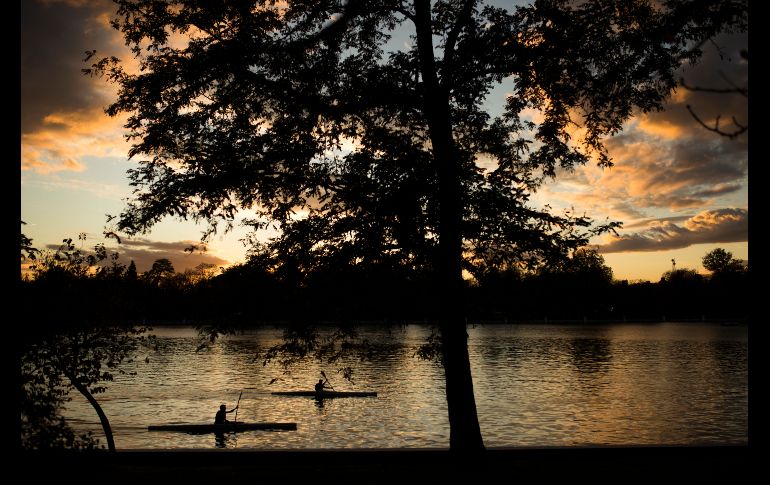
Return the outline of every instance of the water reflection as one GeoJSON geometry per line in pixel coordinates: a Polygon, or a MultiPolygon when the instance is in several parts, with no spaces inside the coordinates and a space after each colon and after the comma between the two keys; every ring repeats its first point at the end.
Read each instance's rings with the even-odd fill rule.
{"type": "Polygon", "coordinates": [[[567,347],[567,351],[578,373],[584,375],[588,375],[600,372],[606,373],[610,366],[612,358],[610,339],[602,338],[578,338],[568,341],[567,347]]]}
{"type": "Polygon", "coordinates": [[[238,432],[214,432],[214,447],[222,449],[225,448],[237,448],[238,440],[238,432]]]}
{"type": "MultiPolygon", "coordinates": [[[[382,343],[369,361],[338,361],[332,369],[311,361],[300,363],[287,375],[280,366],[264,365],[256,357],[261,350],[280,341],[281,329],[265,329],[219,340],[209,351],[196,352],[197,337],[193,329],[160,331],[157,352],[134,363],[135,377],[118,375],[106,393],[98,396],[115,430],[117,448],[359,448],[448,447],[449,434],[442,366],[414,358],[415,352],[431,331],[426,325],[401,328],[362,330],[370,341],[382,343]],[[234,403],[242,391],[238,420],[246,422],[297,422],[297,431],[254,431],[216,435],[195,435],[146,431],[146,425],[173,423],[209,423],[213,418],[211,411],[223,402],[234,403]],[[270,391],[310,389],[323,369],[338,390],[375,390],[379,397],[322,400],[272,396],[270,391]],[[355,369],[353,382],[343,380],[337,369],[350,365],[355,369]]],[[[469,347],[478,411],[485,442],[488,446],[550,446],[604,444],[743,444],[747,443],[748,375],[746,326],[721,327],[717,325],[668,323],[655,325],[560,326],[556,325],[480,325],[469,329],[469,347]]],[[[100,432],[98,421],[89,405],[73,398],[67,413],[80,428],[100,432]]]]}

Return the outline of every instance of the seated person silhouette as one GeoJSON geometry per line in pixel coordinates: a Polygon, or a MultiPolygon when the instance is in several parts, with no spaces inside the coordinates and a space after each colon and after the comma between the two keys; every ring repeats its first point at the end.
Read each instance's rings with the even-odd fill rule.
{"type": "Polygon", "coordinates": [[[230,422],[226,418],[226,414],[233,412],[238,409],[239,405],[227,412],[225,404],[222,404],[216,414],[215,419],[215,424],[225,424],[230,422]]]}
{"type": "Polygon", "coordinates": [[[315,391],[318,395],[319,394],[323,393],[325,385],[325,382],[322,380],[320,378],[317,384],[315,384],[315,391]]]}

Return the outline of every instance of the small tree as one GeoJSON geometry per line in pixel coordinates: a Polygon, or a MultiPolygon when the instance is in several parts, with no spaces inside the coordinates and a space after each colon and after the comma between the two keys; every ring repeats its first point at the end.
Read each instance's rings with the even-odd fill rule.
{"type": "MultiPolygon", "coordinates": [[[[30,310],[30,317],[35,325],[25,326],[20,335],[21,403],[22,445],[34,449],[56,447],[93,448],[96,443],[90,435],[77,436],[66,424],[60,414],[63,404],[70,399],[70,391],[75,388],[91,405],[99,417],[110,451],[116,451],[113,436],[107,416],[94,396],[106,390],[104,383],[112,381],[115,373],[126,373],[120,366],[129,362],[140,346],[153,337],[144,336],[148,328],[131,326],[99,325],[93,321],[86,323],[93,314],[70,310],[76,305],[88,304],[89,294],[84,294],[88,282],[97,281],[102,284],[105,277],[122,275],[122,265],[100,243],[91,254],[75,247],[71,238],[66,238],[57,250],[41,252],[33,265],[34,279],[23,283],[22,290],[30,301],[37,295],[47,299],[43,307],[63,305],[67,308],[60,311],[55,326],[50,323],[51,314],[46,310],[30,310]],[[99,266],[105,259],[112,262],[107,266],[99,266]],[[34,293],[34,289],[43,290],[40,294],[34,293]],[[53,295],[61,296],[58,300],[52,299],[53,295]]],[[[99,315],[100,319],[110,319],[110,315],[99,315]]],[[[85,242],[85,233],[78,238],[85,242]]]]}
{"type": "Polygon", "coordinates": [[[679,286],[699,284],[703,282],[703,276],[693,269],[687,268],[682,268],[666,271],[661,277],[660,283],[679,286]]]}
{"type": "Polygon", "coordinates": [[[702,259],[703,267],[714,275],[717,275],[731,273],[739,273],[744,271],[744,265],[741,260],[733,258],[732,253],[720,248],[716,248],[705,255],[702,259]]]}
{"type": "Polygon", "coordinates": [[[137,279],[137,271],[135,263],[133,259],[132,259],[129,264],[124,275],[125,278],[130,281],[136,281],[137,279]]]}
{"type": "Polygon", "coordinates": [[[143,274],[142,278],[153,286],[158,286],[163,282],[172,278],[175,272],[173,265],[169,259],[165,258],[161,258],[154,261],[151,269],[143,274]]]}
{"type": "MultiPolygon", "coordinates": [[[[108,417],[94,396],[107,390],[103,383],[112,381],[115,373],[126,374],[120,364],[129,363],[141,344],[147,339],[144,334],[149,329],[142,327],[102,327],[85,326],[53,332],[47,332],[42,336],[30,336],[21,358],[23,380],[22,392],[30,406],[22,410],[22,423],[48,421],[49,426],[26,427],[26,432],[44,429],[48,433],[57,426],[61,427],[63,423],[56,415],[62,402],[69,400],[69,391],[75,389],[88,401],[98,415],[110,451],[115,451],[115,444],[108,417]],[[46,400],[49,404],[43,406],[45,413],[41,414],[40,407],[46,400]]],[[[61,445],[72,444],[76,442],[64,432],[59,434],[67,438],[61,445]]],[[[28,436],[23,438],[22,442],[37,443],[43,440],[28,436]]]]}

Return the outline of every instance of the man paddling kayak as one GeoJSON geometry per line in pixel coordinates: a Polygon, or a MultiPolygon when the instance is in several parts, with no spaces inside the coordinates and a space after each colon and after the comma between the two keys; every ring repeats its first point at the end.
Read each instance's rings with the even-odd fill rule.
{"type": "Polygon", "coordinates": [[[230,422],[226,418],[226,414],[234,412],[238,409],[239,405],[236,405],[236,407],[229,411],[226,410],[226,405],[222,404],[216,414],[215,419],[215,424],[225,424],[230,422]]]}
{"type": "Polygon", "coordinates": [[[321,379],[320,378],[318,382],[315,386],[315,391],[318,395],[319,394],[323,393],[325,386],[325,382],[321,379]]]}

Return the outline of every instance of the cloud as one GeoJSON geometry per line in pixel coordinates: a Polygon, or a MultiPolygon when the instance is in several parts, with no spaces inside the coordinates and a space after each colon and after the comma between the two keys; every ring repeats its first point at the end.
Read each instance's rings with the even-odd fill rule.
{"type": "Polygon", "coordinates": [[[82,172],[86,168],[82,160],[85,156],[98,157],[117,157],[126,158],[129,147],[123,136],[122,127],[125,118],[110,118],[98,108],[68,112],[56,112],[46,116],[36,131],[21,134],[21,162],[22,170],[30,170],[43,174],[64,171],[82,172]]]}
{"type": "Polygon", "coordinates": [[[739,208],[725,208],[716,210],[705,211],[688,218],[681,226],[676,224],[669,218],[653,221],[646,230],[640,232],[615,236],[609,236],[609,242],[599,246],[600,252],[606,253],[642,251],[659,251],[684,248],[694,244],[741,242],[748,240],[748,210],[739,208]]]}
{"type": "MultiPolygon", "coordinates": [[[[717,93],[692,90],[679,86],[668,103],[665,111],[640,116],[638,128],[645,132],[666,137],[670,139],[676,139],[683,133],[703,139],[708,139],[719,136],[700,126],[687,109],[687,104],[703,120],[713,126],[715,118],[721,114],[720,126],[729,132],[733,115],[741,123],[748,123],[748,98],[738,93],[717,93]]],[[[744,34],[722,34],[702,47],[703,55],[696,65],[684,64],[677,73],[688,87],[714,89],[723,89],[748,88],[748,62],[740,56],[740,51],[748,48],[748,35],[744,34]]]]}
{"type": "Polygon", "coordinates": [[[117,197],[127,197],[131,194],[129,187],[102,181],[81,180],[70,178],[62,178],[57,174],[53,174],[43,179],[36,179],[26,180],[22,177],[22,186],[36,186],[48,190],[57,190],[62,189],[88,193],[101,198],[114,200],[117,197]]]}
{"type": "Polygon", "coordinates": [[[151,268],[154,261],[163,258],[169,258],[177,272],[193,268],[202,263],[213,264],[219,266],[228,266],[230,262],[206,251],[207,247],[199,241],[182,241],[170,242],[152,241],[145,239],[124,239],[116,249],[124,261],[134,260],[138,271],[142,272],[151,268]],[[190,253],[184,251],[191,246],[195,246],[199,249],[190,253]]]}
{"type": "MultiPolygon", "coordinates": [[[[541,189],[534,199],[557,206],[574,207],[595,217],[609,217],[622,220],[647,220],[665,210],[676,212],[702,210],[726,205],[724,196],[741,197],[748,181],[748,132],[733,141],[702,128],[686,109],[688,103],[705,120],[713,120],[720,112],[723,118],[733,116],[745,122],[747,118],[748,99],[740,95],[693,92],[679,87],[665,106],[665,111],[640,114],[629,120],[620,134],[604,141],[615,164],[611,169],[602,169],[591,164],[568,171],[558,171],[556,180],[541,189]]],[[[715,40],[722,53],[709,42],[704,47],[704,56],[696,66],[683,66],[679,73],[691,85],[712,88],[724,88],[732,85],[747,86],[747,64],[738,53],[747,47],[747,35],[722,35],[715,40]]]]}
{"type": "Polygon", "coordinates": [[[639,131],[633,120],[623,133],[606,141],[606,146],[616,165],[604,170],[591,164],[570,170],[558,170],[556,180],[543,187],[535,199],[555,205],[573,206],[594,216],[607,216],[624,220],[647,219],[652,214],[664,210],[677,211],[710,208],[720,203],[720,198],[745,190],[748,178],[748,153],[745,140],[728,140],[711,133],[705,139],[700,131],[694,134],[691,128],[677,140],[670,140],[639,131]]]}
{"type": "Polygon", "coordinates": [[[747,155],[745,151],[735,154],[731,147],[725,147],[721,140],[704,141],[695,137],[662,144],[657,140],[634,134],[630,134],[608,141],[608,148],[617,161],[613,170],[603,171],[596,181],[622,200],[632,199],[636,207],[682,208],[704,206],[712,197],[739,190],[745,182],[747,174],[747,155]]]}
{"type": "Polygon", "coordinates": [[[102,110],[115,97],[116,87],[101,79],[84,76],[80,71],[88,65],[83,61],[85,50],[99,49],[99,53],[132,59],[128,50],[121,41],[120,34],[109,26],[109,20],[115,13],[116,5],[108,0],[49,0],[22,2],[21,21],[21,169],[44,174],[69,171],[82,172],[87,168],[82,159],[87,156],[111,156],[126,157],[128,145],[123,138],[123,125],[126,118],[109,118],[102,110]]]}
{"type": "Polygon", "coordinates": [[[120,39],[119,33],[104,22],[115,13],[116,5],[108,0],[53,2],[25,1],[21,3],[21,133],[32,133],[43,127],[45,118],[53,113],[64,113],[103,107],[108,103],[115,88],[107,85],[104,80],[91,78],[83,75],[80,70],[88,65],[83,61],[86,50],[97,49],[107,55],[130,58],[129,52],[120,39]]]}
{"type": "Polygon", "coordinates": [[[665,223],[669,222],[672,223],[685,221],[691,218],[691,215],[684,215],[680,216],[676,216],[654,219],[645,219],[636,221],[631,224],[624,225],[624,229],[630,229],[642,227],[647,227],[655,223],[665,223]]]}
{"type": "MultiPolygon", "coordinates": [[[[137,266],[137,271],[141,273],[150,269],[156,260],[164,258],[169,259],[177,272],[182,272],[188,269],[192,269],[202,263],[213,264],[217,266],[228,266],[231,262],[208,252],[206,246],[198,241],[177,241],[173,242],[153,241],[146,239],[138,238],[136,239],[122,239],[119,245],[106,245],[110,251],[118,253],[120,262],[127,265],[132,259],[137,266]],[[184,250],[195,245],[198,249],[191,253],[184,250]]],[[[59,244],[48,244],[45,249],[54,250],[59,248],[59,244]]]]}

